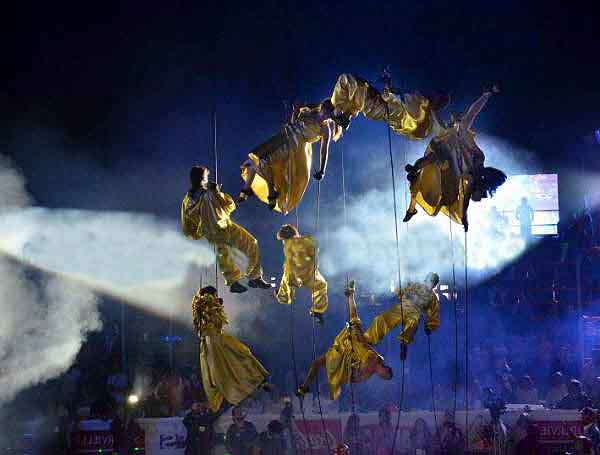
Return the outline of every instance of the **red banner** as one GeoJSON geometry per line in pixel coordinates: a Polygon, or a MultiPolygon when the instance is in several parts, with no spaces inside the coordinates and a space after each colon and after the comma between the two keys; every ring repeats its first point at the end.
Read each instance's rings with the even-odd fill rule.
{"type": "Polygon", "coordinates": [[[333,449],[342,438],[341,423],[339,419],[324,419],[322,423],[321,420],[308,420],[305,422],[301,419],[297,419],[296,424],[298,431],[296,435],[296,442],[299,454],[306,455],[311,453],[311,446],[313,455],[330,455],[329,448],[333,449]]]}
{"type": "Polygon", "coordinates": [[[77,431],[71,434],[71,450],[72,454],[95,453],[100,450],[104,452],[112,452],[114,443],[113,433],[109,431],[77,431]]]}

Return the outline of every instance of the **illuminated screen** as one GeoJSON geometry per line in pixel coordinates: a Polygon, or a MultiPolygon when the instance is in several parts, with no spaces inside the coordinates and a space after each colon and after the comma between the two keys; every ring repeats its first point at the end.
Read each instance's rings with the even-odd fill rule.
{"type": "Polygon", "coordinates": [[[493,206],[503,215],[504,221],[510,226],[510,230],[516,235],[521,235],[521,224],[517,214],[527,217],[527,213],[532,213],[531,229],[532,235],[556,235],[559,216],[558,174],[537,174],[535,175],[520,175],[510,176],[505,184],[501,186],[493,198],[485,199],[485,205],[491,210],[493,206]],[[526,198],[527,206],[531,208],[531,212],[526,208],[522,208],[522,198],[526,198]]]}

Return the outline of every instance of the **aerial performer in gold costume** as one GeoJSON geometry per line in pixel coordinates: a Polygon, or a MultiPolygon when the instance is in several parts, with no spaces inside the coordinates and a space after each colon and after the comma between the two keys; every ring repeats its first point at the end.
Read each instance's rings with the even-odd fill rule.
{"type": "Polygon", "coordinates": [[[433,291],[440,281],[437,274],[429,273],[423,283],[410,283],[403,289],[397,291],[397,295],[401,302],[375,317],[367,330],[363,331],[361,322],[358,317],[354,297],[354,286],[353,281],[344,293],[348,297],[349,315],[349,323],[337,336],[329,350],[312,364],[306,379],[298,390],[298,395],[304,395],[309,389],[310,384],[314,381],[320,369],[325,368],[330,389],[331,398],[335,400],[339,397],[342,384],[364,382],[375,373],[384,379],[392,379],[392,369],[384,364],[384,360],[374,348],[389,332],[399,325],[404,325],[399,337],[401,345],[401,358],[406,360],[408,345],[412,342],[422,316],[426,315],[425,330],[427,336],[440,326],[440,312],[439,301],[433,291]]]}
{"type": "Polygon", "coordinates": [[[427,97],[416,93],[400,96],[391,86],[391,77],[389,71],[385,70],[381,78],[384,86],[382,94],[367,81],[351,74],[343,74],[338,77],[331,99],[336,115],[346,120],[341,122],[346,128],[351,119],[361,113],[369,119],[386,122],[393,131],[410,139],[423,139],[430,135],[436,123],[434,112],[442,108],[448,103],[447,95],[437,94],[427,97]]]}
{"type": "Polygon", "coordinates": [[[391,367],[385,365],[383,357],[377,352],[363,330],[361,321],[358,316],[354,298],[355,288],[353,280],[345,291],[349,312],[349,322],[336,337],[333,344],[327,352],[314,361],[304,382],[298,389],[297,394],[302,396],[309,391],[309,387],[316,378],[321,368],[325,368],[330,389],[330,396],[334,401],[340,396],[342,384],[357,383],[365,381],[375,374],[386,380],[390,380],[394,376],[391,367]]]}
{"type": "Polygon", "coordinates": [[[320,168],[312,176],[317,180],[321,180],[325,173],[329,148],[331,141],[337,141],[341,136],[343,131],[335,116],[332,103],[328,99],[315,106],[299,106],[292,115],[290,121],[284,125],[281,131],[264,143],[251,150],[248,159],[241,165],[241,176],[245,183],[238,200],[241,204],[254,194],[271,209],[286,214],[295,208],[301,200],[309,183],[312,157],[312,144],[320,140],[320,168]]]}
{"type": "Polygon", "coordinates": [[[277,239],[282,241],[284,250],[284,260],[283,273],[277,295],[278,302],[282,304],[292,304],[296,290],[301,287],[309,289],[312,294],[312,306],[310,312],[311,316],[315,317],[319,322],[323,324],[323,315],[328,305],[327,284],[317,267],[318,254],[316,242],[310,235],[301,235],[294,226],[287,224],[281,227],[277,235],[277,239]]]}
{"type": "Polygon", "coordinates": [[[192,301],[192,313],[194,329],[200,340],[200,364],[203,387],[208,399],[209,406],[213,412],[217,412],[224,401],[236,406],[260,388],[271,390],[266,381],[268,372],[253,355],[248,347],[232,336],[224,333],[223,328],[229,323],[223,307],[223,300],[218,297],[216,288],[209,286],[198,290],[192,301]]]}
{"type": "Polygon", "coordinates": [[[230,215],[235,210],[236,206],[230,195],[222,192],[217,184],[208,181],[209,169],[203,166],[194,166],[190,172],[191,189],[184,196],[181,207],[181,221],[183,233],[190,238],[197,240],[204,238],[216,247],[218,265],[231,292],[236,293],[246,292],[247,288],[239,283],[242,274],[232,258],[231,249],[235,248],[248,257],[248,264],[244,276],[248,278],[248,286],[255,288],[268,289],[272,286],[263,280],[260,259],[260,253],[257,240],[245,229],[231,220],[230,215]]]}
{"type": "Polygon", "coordinates": [[[491,97],[498,92],[498,88],[494,86],[485,90],[482,96],[474,102],[464,114],[453,114],[450,126],[441,129],[430,142],[423,157],[416,161],[414,165],[406,165],[410,183],[411,201],[403,221],[408,222],[417,212],[416,207],[418,203],[430,216],[435,216],[441,211],[457,223],[463,225],[465,233],[468,229],[467,209],[471,200],[478,201],[491,195],[506,181],[506,175],[498,169],[484,166],[485,155],[475,142],[475,134],[472,128],[473,122],[491,97]]]}

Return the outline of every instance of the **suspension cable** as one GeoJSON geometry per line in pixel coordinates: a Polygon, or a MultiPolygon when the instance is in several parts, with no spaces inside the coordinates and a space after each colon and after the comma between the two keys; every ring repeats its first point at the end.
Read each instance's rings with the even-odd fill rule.
{"type": "MultiPolygon", "coordinates": [[[[393,201],[395,229],[396,254],[398,277],[398,286],[400,290],[400,294],[398,298],[400,302],[401,316],[401,324],[404,329],[404,317],[402,297],[402,287],[401,264],[399,240],[398,218],[397,211],[397,204],[395,174],[392,147],[392,143],[391,128],[389,124],[389,108],[386,103],[386,114],[387,124],[388,144],[392,179],[393,201]]],[[[398,414],[394,433],[394,437],[392,445],[392,455],[394,455],[397,437],[399,429],[403,405],[405,389],[405,359],[401,359],[401,387],[398,414]]]]}
{"type": "Polygon", "coordinates": [[[456,276],[455,267],[454,246],[452,224],[452,220],[449,216],[450,245],[451,247],[452,273],[452,279],[451,300],[453,305],[455,336],[455,363],[453,395],[453,415],[456,415],[457,403],[457,394],[459,371],[459,343],[458,314],[456,294],[456,276]]]}
{"type": "Polygon", "coordinates": [[[436,431],[436,436],[439,441],[440,434],[438,425],[436,405],[435,392],[435,388],[433,371],[432,360],[431,339],[431,335],[427,335],[428,344],[429,364],[429,369],[431,386],[432,400],[432,408],[433,412],[436,431]]]}

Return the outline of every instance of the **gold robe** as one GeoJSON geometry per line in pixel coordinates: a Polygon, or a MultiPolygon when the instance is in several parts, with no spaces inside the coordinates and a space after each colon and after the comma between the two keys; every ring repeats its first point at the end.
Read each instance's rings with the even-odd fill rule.
{"type": "Polygon", "coordinates": [[[362,80],[350,74],[342,74],[338,78],[331,97],[331,101],[335,108],[347,114],[355,116],[360,112],[368,118],[372,120],[387,122],[393,131],[410,139],[423,139],[431,134],[434,122],[434,116],[429,100],[418,94],[407,95],[404,99],[391,93],[381,94],[366,81],[362,80]]]}
{"type": "MultiPolygon", "coordinates": [[[[312,144],[320,140],[322,124],[316,121],[317,116],[315,112],[307,108],[303,108],[294,122],[286,124],[279,133],[250,152],[249,157],[257,169],[251,188],[257,197],[264,203],[268,204],[268,181],[279,193],[274,210],[286,214],[293,210],[300,202],[307,188],[311,176],[312,144]]],[[[242,180],[247,181],[248,177],[246,167],[241,167],[242,180]]],[[[331,139],[337,140],[337,135],[331,139]]]]}
{"type": "Polygon", "coordinates": [[[361,382],[367,379],[370,374],[365,372],[372,363],[383,359],[366,339],[364,335],[360,319],[354,318],[337,336],[332,345],[325,355],[326,363],[325,367],[332,401],[338,399],[341,392],[341,385],[353,382],[361,382]]]}
{"type": "Polygon", "coordinates": [[[428,286],[418,283],[411,283],[398,293],[398,298],[402,300],[402,305],[398,303],[374,318],[365,334],[365,338],[371,345],[375,346],[392,330],[403,323],[403,328],[398,337],[401,343],[408,344],[412,343],[422,315],[426,315],[425,327],[432,331],[436,330],[440,324],[440,308],[438,298],[428,286]]]}
{"type": "Polygon", "coordinates": [[[190,191],[184,197],[181,206],[181,222],[183,234],[195,240],[205,238],[216,247],[218,265],[228,286],[242,278],[242,274],[232,257],[231,248],[236,248],[248,257],[248,264],[244,276],[250,279],[262,277],[262,271],[260,263],[260,253],[257,240],[245,229],[231,220],[230,215],[235,210],[236,206],[231,196],[222,192],[216,185],[211,184],[208,189],[194,192],[190,191]]]}
{"type": "Polygon", "coordinates": [[[203,385],[211,410],[216,413],[221,407],[223,399],[232,404],[237,405],[253,393],[265,380],[268,375],[267,371],[253,355],[248,347],[235,338],[223,332],[223,327],[229,323],[220,300],[211,295],[205,295],[200,297],[198,292],[194,297],[192,303],[192,312],[194,328],[200,336],[200,366],[203,385]]]}
{"type": "Polygon", "coordinates": [[[327,283],[316,266],[317,256],[317,248],[316,243],[311,236],[307,235],[289,239],[283,241],[284,247],[284,259],[283,274],[277,296],[277,300],[282,304],[291,304],[294,298],[296,288],[305,287],[311,291],[312,295],[312,311],[316,313],[324,313],[328,307],[327,283]]]}

